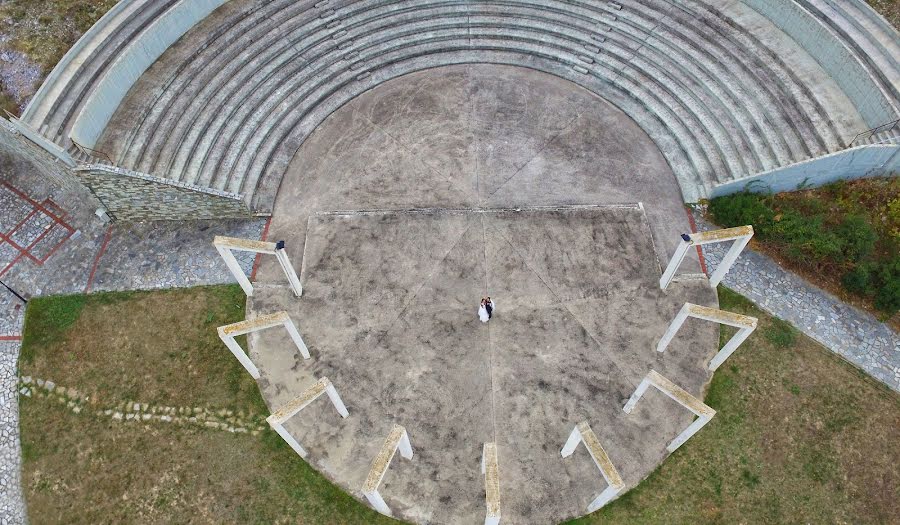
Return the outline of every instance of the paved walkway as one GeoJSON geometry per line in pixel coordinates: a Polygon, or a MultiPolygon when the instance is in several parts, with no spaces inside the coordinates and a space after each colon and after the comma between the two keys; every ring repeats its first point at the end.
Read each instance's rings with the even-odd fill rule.
{"type": "Polygon", "coordinates": [[[17,379],[16,366],[20,345],[20,335],[25,308],[24,303],[4,288],[0,287],[0,524],[24,523],[26,514],[25,504],[21,488],[21,459],[18,426],[17,379]]]}
{"type": "MultiPolygon", "coordinates": [[[[889,327],[869,314],[847,304],[779,266],[775,261],[760,253],[746,249],[723,281],[724,285],[747,297],[764,310],[789,322],[805,334],[819,342],[896,391],[900,391],[900,336],[889,327]]],[[[710,268],[717,267],[729,246],[720,243],[703,246],[703,253],[710,268]]],[[[694,213],[699,231],[718,228],[694,213]]]]}

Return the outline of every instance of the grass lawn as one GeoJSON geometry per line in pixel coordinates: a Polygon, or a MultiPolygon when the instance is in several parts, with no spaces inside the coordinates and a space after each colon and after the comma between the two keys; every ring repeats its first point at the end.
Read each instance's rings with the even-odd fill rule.
{"type": "MultiPolygon", "coordinates": [[[[275,432],[266,429],[255,435],[156,421],[120,421],[86,410],[77,414],[51,397],[20,397],[25,491],[31,523],[309,523],[322,524],[390,522],[361,505],[306,465],[275,432]]],[[[53,381],[57,385],[78,390],[100,408],[120,406],[122,401],[168,406],[226,409],[263,425],[268,414],[255,383],[217,338],[215,327],[243,319],[245,297],[237,285],[154,292],[118,293],[33,299],[28,306],[19,375],[53,381]]]]}
{"type": "MultiPolygon", "coordinates": [[[[156,292],[101,294],[38,299],[29,302],[19,374],[51,381],[90,397],[89,409],[78,413],[47,396],[20,397],[25,489],[31,523],[322,523],[391,523],[341,491],[301,460],[274,432],[242,433],[160,421],[120,421],[102,414],[103,407],[120,407],[123,401],[229,411],[260,424],[267,413],[254,382],[218,340],[214,327],[243,318],[244,297],[237,285],[156,292]]],[[[572,523],[889,523],[900,514],[900,397],[781,322],[767,316],[735,294],[721,290],[722,308],[761,317],[760,328],[716,373],[706,401],[720,412],[711,422],[638,487],[599,512],[572,523]]]]}
{"type": "Polygon", "coordinates": [[[837,182],[814,189],[776,194],[739,193],[713,199],[709,205],[710,219],[725,227],[753,224],[756,234],[753,240],[753,247],[771,256],[781,264],[846,301],[871,312],[900,331],[900,176],[837,182]]]}
{"type": "MultiPolygon", "coordinates": [[[[635,523],[648,524],[703,523],[897,523],[900,511],[900,397],[785,323],[765,314],[741,296],[720,287],[721,308],[760,318],[759,328],[716,372],[705,401],[718,411],[712,421],[671,456],[646,481],[605,508],[571,524],[635,523]]],[[[721,335],[721,345],[731,336],[729,331],[721,335]]]]}

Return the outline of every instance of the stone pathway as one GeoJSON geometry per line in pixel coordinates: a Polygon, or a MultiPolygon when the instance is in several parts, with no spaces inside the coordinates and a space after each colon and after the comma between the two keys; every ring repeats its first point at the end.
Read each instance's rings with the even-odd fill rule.
{"type": "MultiPolygon", "coordinates": [[[[869,314],[849,305],[779,266],[773,259],[747,248],[723,280],[723,284],[751,300],[764,310],[790,323],[805,334],[814,339],[896,391],[900,391],[900,336],[889,327],[869,314]]],[[[703,246],[704,257],[710,269],[715,268],[722,259],[729,246],[720,243],[703,246]]],[[[707,222],[695,212],[694,217],[700,231],[719,228],[707,222]]]]}
{"type": "Polygon", "coordinates": [[[0,524],[25,523],[26,511],[21,485],[21,461],[18,425],[17,376],[17,361],[19,353],[21,328],[24,317],[24,303],[4,288],[0,286],[0,524]]]}

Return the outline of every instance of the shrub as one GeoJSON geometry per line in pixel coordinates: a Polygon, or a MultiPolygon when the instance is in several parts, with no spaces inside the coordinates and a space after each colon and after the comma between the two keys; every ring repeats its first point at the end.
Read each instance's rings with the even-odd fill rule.
{"type": "Polygon", "coordinates": [[[860,295],[868,295],[873,294],[875,290],[874,281],[874,265],[870,264],[860,264],[844,275],[842,279],[842,285],[849,292],[860,295]]]}
{"type": "Polygon", "coordinates": [[[836,233],[842,240],[844,257],[851,262],[857,262],[869,256],[874,250],[878,235],[866,219],[867,218],[857,215],[849,215],[838,227],[836,233]]]}
{"type": "Polygon", "coordinates": [[[826,259],[841,258],[843,251],[843,241],[839,236],[824,227],[824,221],[822,216],[806,217],[793,210],[789,210],[783,213],[779,221],[773,223],[771,235],[774,239],[788,244],[787,255],[799,263],[820,262],[826,259]]]}
{"type": "Polygon", "coordinates": [[[894,257],[894,259],[882,266],[879,272],[879,278],[880,282],[876,293],[875,302],[875,307],[891,316],[900,310],[900,257],[894,257]]]}
{"type": "Polygon", "coordinates": [[[710,203],[709,210],[716,222],[726,227],[732,227],[752,224],[759,235],[764,235],[775,214],[765,201],[766,197],[755,193],[742,192],[713,199],[710,203]]]}

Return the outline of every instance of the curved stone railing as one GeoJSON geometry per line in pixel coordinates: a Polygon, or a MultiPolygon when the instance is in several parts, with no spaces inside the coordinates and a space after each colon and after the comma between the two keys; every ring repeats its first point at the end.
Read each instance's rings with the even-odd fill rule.
{"type": "Polygon", "coordinates": [[[749,6],[767,18],[802,46],[832,77],[851,100],[869,127],[874,127],[897,118],[900,114],[900,103],[886,87],[861,55],[855,52],[853,43],[847,41],[829,20],[827,16],[818,17],[809,9],[815,9],[812,4],[804,0],[742,0],[749,6]]]}
{"type": "Polygon", "coordinates": [[[127,20],[140,0],[122,0],[115,5],[76,42],[67,52],[46,78],[30,101],[22,114],[20,120],[32,126],[39,127],[50,111],[56,99],[64,92],[75,73],[89,58],[109,35],[113,33],[127,20]]]}
{"type": "Polygon", "coordinates": [[[802,0],[818,16],[835,30],[853,50],[855,54],[864,64],[872,75],[893,100],[895,108],[900,106],[900,35],[894,27],[862,0],[802,0]]]}
{"type": "Polygon", "coordinates": [[[94,147],[113,114],[131,87],[140,77],[162,54],[166,50],[186,32],[227,0],[181,0],[147,26],[122,52],[94,88],[76,118],[70,133],[72,139],[87,147],[94,147]]]}

